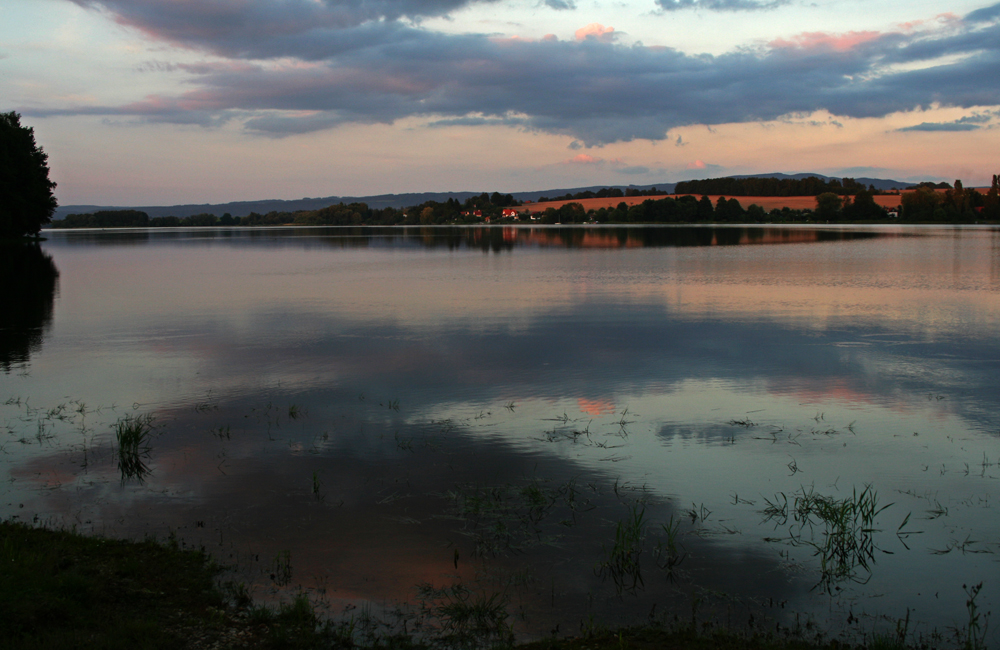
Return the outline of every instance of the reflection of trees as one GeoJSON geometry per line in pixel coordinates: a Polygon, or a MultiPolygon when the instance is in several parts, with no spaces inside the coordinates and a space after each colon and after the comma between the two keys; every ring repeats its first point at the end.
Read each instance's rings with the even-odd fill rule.
{"type": "Polygon", "coordinates": [[[58,271],[51,257],[43,252],[37,244],[3,246],[0,250],[0,341],[0,367],[9,372],[12,365],[26,363],[30,353],[41,346],[43,330],[51,323],[54,298],[57,289],[58,271]]]}
{"type": "Polygon", "coordinates": [[[251,242],[256,246],[271,248],[329,249],[382,248],[415,248],[477,251],[500,253],[523,247],[592,248],[660,248],[805,243],[862,239],[900,235],[877,231],[807,228],[777,228],[765,226],[716,226],[708,225],[686,226],[504,226],[355,226],[294,228],[290,227],[232,229],[200,228],[93,231],[75,231],[66,236],[66,243],[84,243],[111,246],[143,245],[172,242],[251,242]]]}

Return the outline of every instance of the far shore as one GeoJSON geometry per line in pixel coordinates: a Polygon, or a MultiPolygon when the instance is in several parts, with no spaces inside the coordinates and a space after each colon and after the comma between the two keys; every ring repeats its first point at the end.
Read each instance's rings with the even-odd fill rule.
{"type": "MultiPolygon", "coordinates": [[[[557,209],[568,203],[578,203],[586,210],[611,209],[623,202],[630,206],[642,203],[647,200],[661,200],[667,198],[677,199],[683,196],[693,196],[699,199],[701,195],[664,194],[652,196],[611,197],[553,201],[537,203],[524,203],[518,210],[533,213],[540,213],[551,207],[557,209]]],[[[768,211],[787,207],[794,210],[812,209],[816,208],[816,196],[727,196],[726,199],[736,199],[745,210],[753,203],[768,211]]],[[[901,194],[874,195],[875,203],[887,209],[899,208],[901,204],[901,194]]],[[[713,204],[716,204],[721,195],[707,195],[713,204]]]]}

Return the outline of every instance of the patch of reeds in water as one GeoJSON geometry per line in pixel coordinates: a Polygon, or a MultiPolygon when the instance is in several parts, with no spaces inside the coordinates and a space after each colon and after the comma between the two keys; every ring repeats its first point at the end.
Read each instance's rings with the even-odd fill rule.
{"type": "Polygon", "coordinates": [[[150,443],[153,431],[153,416],[148,414],[144,415],[134,415],[129,414],[116,421],[112,426],[117,446],[116,453],[121,480],[123,485],[130,479],[136,479],[142,484],[151,471],[146,462],[151,450],[150,443]]]}
{"type": "Polygon", "coordinates": [[[804,488],[790,499],[783,493],[776,494],[773,500],[765,499],[767,505],[762,512],[766,521],[775,521],[780,527],[791,521],[788,538],[767,538],[767,541],[783,541],[795,546],[808,546],[813,548],[820,561],[821,580],[816,586],[827,592],[842,579],[865,584],[870,576],[878,547],[875,542],[875,534],[881,531],[875,527],[875,518],[892,504],[879,506],[877,494],[870,485],[859,492],[855,489],[850,496],[840,499],[818,493],[812,488],[804,488]]]}

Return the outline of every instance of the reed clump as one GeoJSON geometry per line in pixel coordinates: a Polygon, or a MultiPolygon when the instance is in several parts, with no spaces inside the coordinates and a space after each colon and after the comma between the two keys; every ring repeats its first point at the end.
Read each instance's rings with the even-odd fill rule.
{"type": "Polygon", "coordinates": [[[151,451],[150,443],[153,433],[153,426],[154,418],[151,414],[141,415],[135,415],[127,414],[112,425],[117,446],[116,453],[122,484],[133,478],[143,483],[150,472],[149,466],[146,462],[151,451]]]}

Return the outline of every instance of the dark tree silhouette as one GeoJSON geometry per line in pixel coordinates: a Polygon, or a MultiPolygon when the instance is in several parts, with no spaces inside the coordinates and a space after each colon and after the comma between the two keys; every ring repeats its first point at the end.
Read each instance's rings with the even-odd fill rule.
{"type": "Polygon", "coordinates": [[[46,154],[35,142],[33,128],[20,125],[20,116],[17,112],[0,113],[0,239],[20,238],[37,235],[41,227],[49,222],[57,204],[53,191],[56,184],[50,180],[46,154]]]}

